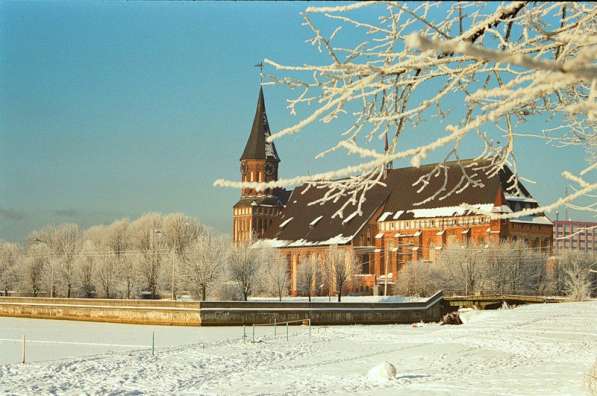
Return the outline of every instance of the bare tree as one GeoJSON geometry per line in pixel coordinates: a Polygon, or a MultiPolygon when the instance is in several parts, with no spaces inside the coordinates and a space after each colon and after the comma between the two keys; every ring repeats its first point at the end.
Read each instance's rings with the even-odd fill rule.
{"type": "Polygon", "coordinates": [[[337,297],[337,301],[341,303],[342,294],[350,283],[354,275],[360,273],[360,266],[359,261],[355,258],[351,252],[345,249],[338,248],[337,246],[331,246],[328,250],[324,264],[325,273],[328,280],[328,288],[336,291],[337,297]]]}
{"type": "Polygon", "coordinates": [[[447,276],[440,269],[441,267],[436,263],[432,263],[420,261],[416,261],[408,263],[401,268],[398,273],[394,288],[394,294],[401,295],[412,295],[424,297],[429,296],[441,288],[440,285],[445,284],[447,276]]]}
{"type": "Polygon", "coordinates": [[[114,222],[104,230],[105,234],[102,239],[102,249],[106,249],[108,254],[100,260],[99,268],[100,272],[100,276],[106,297],[110,298],[110,291],[115,291],[115,287],[113,284],[119,275],[121,283],[124,283],[125,297],[130,300],[137,276],[135,269],[135,262],[132,255],[127,255],[127,250],[134,246],[129,230],[129,223],[128,219],[121,219],[114,222]]]}
{"type": "Polygon", "coordinates": [[[298,93],[287,101],[291,114],[301,114],[296,122],[272,134],[270,141],[299,133],[318,122],[337,124],[337,144],[323,148],[317,158],[341,151],[360,158],[361,162],[323,172],[265,183],[216,180],[218,186],[264,189],[303,184],[330,189],[318,202],[332,202],[344,197],[345,202],[334,215],[342,218],[349,212],[360,212],[367,190],[383,182],[386,164],[408,158],[414,167],[435,151],[446,160],[460,161],[462,142],[466,139],[468,149],[477,146],[476,161],[461,168],[462,182],[451,191],[429,191],[426,181],[433,177],[448,177],[442,162],[416,182],[422,201],[439,200],[468,186],[482,187],[476,174],[494,175],[508,163],[516,175],[509,180],[511,191],[518,192],[515,146],[521,137],[560,147],[582,146],[587,152],[588,165],[577,174],[562,168],[563,180],[576,186],[569,194],[545,206],[506,214],[485,213],[493,218],[517,217],[554,209],[564,204],[595,214],[592,195],[597,186],[591,177],[597,169],[597,128],[597,68],[594,64],[597,27],[594,4],[586,2],[512,2],[501,5],[493,2],[422,2],[413,4],[398,2],[363,2],[349,5],[308,7],[303,14],[304,24],[313,35],[308,42],[326,57],[322,64],[285,65],[267,58],[262,62],[277,73],[267,76],[264,85],[281,85],[298,93]],[[549,125],[538,133],[526,133],[527,120],[543,118],[549,125]],[[432,121],[437,132],[420,134],[419,124],[432,121]],[[388,139],[387,149],[380,142],[388,139]],[[335,29],[324,24],[337,24],[335,29]]]}
{"type": "Polygon", "coordinates": [[[78,252],[81,233],[78,225],[74,224],[63,224],[56,228],[55,233],[53,238],[55,249],[58,253],[60,262],[59,272],[66,291],[66,297],[69,298],[72,296],[74,285],[76,279],[75,266],[75,256],[78,252]]]}
{"type": "MultiPolygon", "coordinates": [[[[126,243],[124,236],[121,232],[120,220],[108,226],[101,225],[91,227],[85,231],[83,238],[85,240],[81,254],[86,257],[79,259],[86,260],[90,255],[93,263],[94,285],[94,289],[101,293],[104,298],[112,298],[116,296],[117,286],[121,278],[129,285],[127,275],[133,273],[133,264],[130,260],[126,261],[122,260],[126,243]],[[129,267],[130,271],[120,270],[118,263],[121,262],[123,267],[129,267]]],[[[128,226],[128,222],[124,223],[128,226]]],[[[130,290],[130,286],[126,289],[130,290]]]]}
{"type": "Polygon", "coordinates": [[[222,274],[224,270],[228,254],[229,245],[229,241],[220,236],[216,236],[211,232],[204,232],[197,237],[191,244],[184,249],[182,257],[183,269],[187,284],[202,300],[206,300],[209,290],[222,274]]]}
{"type": "Polygon", "coordinates": [[[137,219],[130,225],[132,246],[140,253],[137,257],[137,267],[139,275],[144,282],[145,291],[149,293],[151,298],[159,298],[158,289],[161,271],[163,256],[168,250],[161,232],[162,219],[160,215],[156,213],[150,213],[144,215],[137,219]]]}
{"type": "Polygon", "coordinates": [[[286,259],[282,256],[274,249],[268,248],[260,249],[259,258],[263,267],[263,278],[266,291],[275,295],[282,301],[282,297],[287,295],[289,287],[289,269],[286,259]]]}
{"type": "Polygon", "coordinates": [[[31,243],[39,243],[47,245],[51,252],[49,277],[50,277],[51,296],[55,295],[54,291],[58,282],[61,281],[65,290],[64,296],[71,297],[74,285],[75,277],[74,260],[79,248],[81,233],[78,225],[74,224],[62,224],[58,226],[48,226],[39,231],[32,233],[29,238],[31,243]]]}
{"type": "Polygon", "coordinates": [[[252,249],[246,245],[239,245],[232,248],[228,257],[228,276],[238,287],[242,295],[243,300],[247,301],[249,296],[253,293],[258,284],[261,270],[261,262],[260,264],[258,253],[256,249],[252,249]]]}
{"type": "Polygon", "coordinates": [[[315,284],[321,276],[321,264],[318,259],[316,255],[310,255],[306,257],[302,256],[299,264],[298,273],[298,284],[299,290],[303,293],[307,294],[310,303],[312,297],[315,286],[315,284]]]}
{"type": "Polygon", "coordinates": [[[83,244],[80,253],[76,259],[76,265],[77,275],[79,282],[81,295],[86,298],[95,297],[96,293],[95,286],[96,263],[98,259],[97,255],[94,254],[96,249],[94,243],[90,240],[86,240],[83,244]]]}
{"type": "Polygon", "coordinates": [[[4,291],[4,295],[7,296],[10,290],[14,290],[17,285],[18,279],[18,272],[19,268],[17,268],[22,259],[21,256],[21,252],[17,244],[8,242],[0,241],[0,289],[4,291]]]}
{"type": "Polygon", "coordinates": [[[486,275],[488,259],[487,254],[487,250],[477,245],[472,245],[468,247],[450,246],[441,253],[438,259],[439,265],[443,267],[448,273],[448,278],[454,279],[454,285],[456,288],[464,291],[465,295],[471,294],[484,288],[487,281],[486,275]]]}
{"type": "Polygon", "coordinates": [[[593,266],[597,264],[597,256],[593,254],[577,251],[563,251],[559,256],[556,266],[556,270],[559,274],[561,285],[561,291],[575,301],[582,301],[590,297],[592,291],[597,285],[592,285],[590,275],[590,271],[593,266]]]}
{"type": "Polygon", "coordinates": [[[182,257],[186,248],[192,244],[204,231],[204,230],[197,220],[179,213],[167,214],[163,219],[162,230],[167,245],[173,249],[177,257],[182,257]]]}
{"type": "MultiPolygon", "coordinates": [[[[24,267],[22,268],[21,277],[23,284],[23,288],[36,297],[42,292],[44,279],[44,273],[49,265],[50,250],[47,245],[35,244],[31,244],[28,248],[24,267]]],[[[52,287],[51,283],[48,287],[52,287]]]]}

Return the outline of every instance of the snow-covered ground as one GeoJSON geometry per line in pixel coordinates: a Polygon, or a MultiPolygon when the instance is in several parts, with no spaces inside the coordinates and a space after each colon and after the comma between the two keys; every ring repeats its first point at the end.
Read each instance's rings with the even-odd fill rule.
{"type": "MultiPolygon", "coordinates": [[[[239,328],[181,329],[158,327],[111,325],[115,332],[97,335],[97,342],[130,342],[117,333],[137,329],[135,342],[147,346],[147,335],[157,328],[162,342],[176,344],[201,336],[202,344],[181,345],[158,348],[154,357],[149,349],[131,349],[105,355],[25,364],[0,365],[0,393],[30,394],[135,393],[246,394],[343,394],[352,393],[378,395],[414,394],[461,395],[586,395],[585,378],[597,356],[597,301],[582,303],[540,304],[495,311],[469,311],[463,315],[465,324],[460,326],[406,325],[314,327],[310,339],[306,327],[293,327],[287,343],[284,328],[277,327],[278,337],[273,339],[273,328],[258,328],[257,337],[260,342],[243,342],[239,328]],[[387,361],[396,367],[397,375],[394,380],[382,381],[369,370],[387,361]]],[[[16,320],[0,318],[0,338],[16,337],[18,330],[6,331],[5,326],[16,320]]],[[[29,321],[31,328],[45,328],[48,321],[29,321]]],[[[64,331],[65,336],[79,326],[98,325],[72,322],[75,327],[64,331]]],[[[0,356],[4,355],[10,342],[0,342],[0,356]]],[[[47,334],[49,340],[57,334],[47,334]]]]}

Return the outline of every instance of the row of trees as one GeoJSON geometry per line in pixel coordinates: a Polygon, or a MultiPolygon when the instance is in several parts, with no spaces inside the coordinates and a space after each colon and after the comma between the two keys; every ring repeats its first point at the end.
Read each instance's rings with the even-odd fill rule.
{"type": "Polygon", "coordinates": [[[545,253],[531,249],[521,242],[505,242],[490,248],[475,246],[465,249],[459,247],[449,248],[440,253],[433,264],[418,262],[408,264],[399,272],[395,288],[396,294],[409,295],[428,295],[438,290],[452,290],[467,294],[479,292],[492,292],[504,294],[565,295],[577,300],[582,300],[588,297],[597,286],[591,282],[596,278],[591,269],[597,268],[597,258],[594,254],[577,251],[562,251],[555,257],[548,257],[545,253]]]}
{"type": "MultiPolygon", "coordinates": [[[[149,213],[133,221],[122,219],[108,225],[94,226],[85,230],[74,224],[49,226],[30,234],[22,246],[12,242],[0,242],[0,289],[5,296],[14,291],[22,295],[59,297],[157,298],[164,294],[174,299],[176,294],[191,294],[194,298],[245,299],[254,294],[274,295],[281,299],[288,292],[290,285],[289,263],[287,259],[271,248],[250,249],[245,246],[234,246],[229,239],[203,226],[195,219],[179,214],[164,215],[149,213]]],[[[303,291],[310,295],[323,289],[341,297],[353,274],[358,271],[356,261],[342,249],[331,248],[324,258],[310,258],[308,265],[302,265],[298,280],[303,291]]]]}
{"type": "Polygon", "coordinates": [[[74,224],[64,224],[57,226],[49,226],[31,233],[22,246],[7,242],[0,243],[0,286],[6,295],[11,289],[22,294],[70,297],[80,296],[84,297],[133,298],[141,295],[153,298],[158,297],[161,291],[191,290],[204,298],[209,288],[224,267],[229,244],[227,240],[204,227],[195,219],[179,214],[162,215],[150,212],[133,221],[126,219],[119,220],[109,225],[94,226],[85,230],[74,224]]]}
{"type": "MultiPolygon", "coordinates": [[[[226,238],[204,227],[194,219],[180,214],[162,215],[151,212],[131,222],[125,219],[83,230],[73,224],[51,226],[31,233],[23,245],[0,241],[0,290],[5,296],[15,291],[23,295],[60,297],[157,298],[163,295],[189,294],[198,299],[247,299],[252,295],[260,294],[282,298],[291,287],[289,260],[274,249],[266,248],[252,249],[245,246],[235,246],[226,238]]],[[[478,246],[450,248],[443,250],[433,263],[421,262],[408,263],[398,272],[394,288],[395,293],[403,295],[428,295],[438,290],[456,290],[469,294],[482,291],[503,293],[568,295],[579,300],[589,295],[596,285],[592,284],[597,266],[597,256],[576,251],[563,252],[556,258],[549,258],[543,253],[530,249],[521,242],[505,242],[490,248],[478,246]]],[[[296,268],[296,289],[303,295],[336,295],[340,302],[344,292],[350,288],[354,275],[360,273],[360,263],[348,250],[332,247],[319,256],[302,256],[296,268]]]]}

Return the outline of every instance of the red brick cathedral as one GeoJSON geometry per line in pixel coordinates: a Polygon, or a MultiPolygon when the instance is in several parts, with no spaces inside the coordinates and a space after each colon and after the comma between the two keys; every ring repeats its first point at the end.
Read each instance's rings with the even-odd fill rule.
{"type": "MultiPolygon", "coordinates": [[[[434,170],[438,164],[386,170],[385,187],[377,186],[369,191],[360,215],[331,218],[344,202],[308,205],[322,196],[325,191],[300,186],[291,191],[280,189],[257,191],[243,188],[240,200],[233,206],[233,237],[235,242],[277,247],[287,259],[291,275],[291,292],[296,294],[298,267],[301,259],[314,254],[322,261],[331,245],[350,250],[362,263],[363,278],[370,285],[380,281],[386,270],[390,274],[396,274],[407,263],[414,260],[433,262],[440,251],[450,245],[464,246],[471,243],[485,245],[503,240],[522,240],[532,247],[551,252],[553,237],[551,220],[542,214],[503,220],[492,220],[487,216],[462,208],[461,204],[467,204],[483,212],[508,213],[538,206],[537,202],[519,181],[516,189],[511,186],[512,172],[506,167],[492,177],[481,171],[477,172],[476,183],[463,184],[463,167],[470,173],[483,166],[483,161],[468,160],[442,164],[437,174],[426,179],[427,185],[423,191],[418,192],[421,178],[434,170]],[[440,190],[453,193],[441,198],[427,199],[440,190]]],[[[280,161],[275,145],[265,140],[270,134],[263,92],[260,88],[256,111],[250,134],[240,160],[241,181],[277,181],[280,161]]]]}

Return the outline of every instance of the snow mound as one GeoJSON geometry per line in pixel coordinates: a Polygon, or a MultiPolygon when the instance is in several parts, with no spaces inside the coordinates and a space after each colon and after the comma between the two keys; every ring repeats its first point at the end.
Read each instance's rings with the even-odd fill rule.
{"type": "Polygon", "coordinates": [[[368,380],[375,382],[384,382],[395,379],[397,374],[396,369],[394,365],[386,361],[370,369],[367,376],[368,380]]]}
{"type": "Polygon", "coordinates": [[[474,308],[463,308],[458,311],[461,320],[464,324],[468,324],[478,322],[485,321],[496,316],[496,310],[481,310],[474,308]]]}

